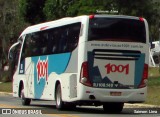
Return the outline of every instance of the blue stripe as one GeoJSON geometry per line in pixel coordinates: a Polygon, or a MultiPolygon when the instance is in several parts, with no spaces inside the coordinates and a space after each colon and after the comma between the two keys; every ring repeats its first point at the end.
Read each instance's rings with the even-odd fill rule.
{"type": "Polygon", "coordinates": [[[32,61],[34,64],[34,94],[35,94],[34,98],[36,99],[40,99],[42,95],[46,84],[46,80],[43,78],[40,79],[39,83],[36,81],[38,80],[37,65],[38,60],[45,61],[46,61],[47,57],[48,59],[48,76],[53,72],[57,74],[59,74],[64,73],[67,67],[70,60],[71,54],[72,53],[63,53],[61,54],[57,54],[46,56],[42,56],[32,57],[32,61]]]}
{"type": "Polygon", "coordinates": [[[145,59],[145,55],[146,54],[142,53],[139,58],[139,59],[135,61],[135,80],[134,84],[135,88],[137,88],[141,81],[143,73],[144,63],[145,59]]]}
{"type": "Polygon", "coordinates": [[[145,59],[145,53],[135,54],[137,53],[124,53],[123,55],[127,56],[128,55],[135,55],[140,57],[135,57],[139,60],[135,60],[135,69],[134,72],[135,70],[134,74],[135,78],[134,76],[134,87],[137,88],[140,83],[142,78],[144,65],[145,59]]]}
{"type": "Polygon", "coordinates": [[[49,59],[49,72],[48,70],[49,74],[52,72],[54,72],[58,74],[64,73],[68,65],[71,55],[71,53],[65,53],[63,54],[59,54],[50,56],[49,59]]]}

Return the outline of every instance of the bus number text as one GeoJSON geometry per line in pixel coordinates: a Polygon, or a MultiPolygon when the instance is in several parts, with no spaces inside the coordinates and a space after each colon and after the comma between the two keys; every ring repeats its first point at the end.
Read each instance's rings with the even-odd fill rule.
{"type": "Polygon", "coordinates": [[[129,64],[125,65],[120,65],[110,64],[110,63],[105,66],[107,74],[110,74],[112,72],[125,73],[126,75],[129,74],[129,64]]]}
{"type": "Polygon", "coordinates": [[[37,72],[38,74],[37,75],[38,79],[38,83],[42,77],[43,78],[47,80],[46,81],[48,80],[48,58],[45,62],[45,60],[41,61],[43,60],[38,60],[37,67],[37,72]]]}

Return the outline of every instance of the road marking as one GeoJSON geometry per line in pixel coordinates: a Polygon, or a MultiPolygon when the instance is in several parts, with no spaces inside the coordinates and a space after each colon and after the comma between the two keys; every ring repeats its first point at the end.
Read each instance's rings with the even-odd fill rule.
{"type": "Polygon", "coordinates": [[[8,105],[4,104],[0,104],[0,108],[21,108],[17,106],[8,105]]]}

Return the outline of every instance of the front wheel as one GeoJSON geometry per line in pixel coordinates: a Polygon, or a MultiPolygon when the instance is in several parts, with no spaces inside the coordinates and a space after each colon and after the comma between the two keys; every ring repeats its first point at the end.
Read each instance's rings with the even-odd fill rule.
{"type": "Polygon", "coordinates": [[[120,113],[123,109],[124,103],[104,103],[103,106],[104,111],[108,113],[120,113]]]}
{"type": "Polygon", "coordinates": [[[30,105],[31,99],[25,98],[24,93],[24,87],[22,85],[21,91],[21,95],[22,105],[30,105]]]}

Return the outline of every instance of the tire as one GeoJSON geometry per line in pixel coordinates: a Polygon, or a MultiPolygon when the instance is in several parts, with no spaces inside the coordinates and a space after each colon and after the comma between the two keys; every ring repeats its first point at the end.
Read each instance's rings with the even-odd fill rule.
{"type": "Polygon", "coordinates": [[[104,111],[108,113],[121,113],[121,112],[123,109],[124,103],[104,103],[103,106],[104,111]]]}
{"type": "Polygon", "coordinates": [[[22,85],[21,92],[21,97],[22,105],[26,106],[29,105],[30,105],[31,101],[31,99],[25,98],[24,93],[24,87],[22,85]]]}
{"type": "Polygon", "coordinates": [[[64,101],[63,103],[62,98],[61,87],[59,83],[58,86],[56,88],[56,96],[55,94],[56,98],[56,107],[59,111],[60,110],[64,109],[64,101]]]}
{"type": "Polygon", "coordinates": [[[159,64],[159,57],[155,55],[154,57],[153,55],[154,62],[157,64],[159,64]]]}

